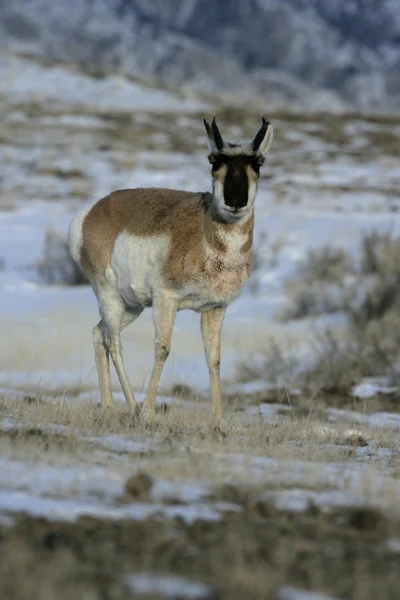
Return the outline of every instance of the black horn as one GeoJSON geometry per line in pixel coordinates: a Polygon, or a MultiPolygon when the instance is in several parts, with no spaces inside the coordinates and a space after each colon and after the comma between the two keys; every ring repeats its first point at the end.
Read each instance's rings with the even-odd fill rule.
{"type": "Polygon", "coordinates": [[[218,150],[222,150],[224,146],[224,142],[219,130],[218,126],[217,126],[215,117],[214,115],[212,122],[212,131],[215,144],[218,150]]]}
{"type": "Polygon", "coordinates": [[[265,136],[267,129],[270,124],[261,114],[262,121],[262,125],[260,129],[253,140],[251,144],[252,150],[255,152],[257,152],[265,136]]]}

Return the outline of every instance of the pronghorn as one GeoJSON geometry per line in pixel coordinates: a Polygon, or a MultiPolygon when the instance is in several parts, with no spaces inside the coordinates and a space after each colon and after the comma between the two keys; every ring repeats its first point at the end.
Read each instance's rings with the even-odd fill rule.
{"type": "Polygon", "coordinates": [[[115,191],[77,214],[70,225],[69,244],[72,257],[84,270],[97,297],[101,319],[92,332],[102,405],[107,408],[113,405],[109,366],[110,354],[127,402],[133,413],[139,415],[139,410],[124,367],[119,333],[140,315],[144,308],[152,306],[155,330],[155,360],[145,401],[140,414],[151,421],[154,417],[156,395],[163,366],[169,354],[171,337],[176,311],[183,309],[191,309],[201,313],[201,327],[210,379],[213,414],[216,424],[223,420],[220,386],[220,348],[221,330],[226,308],[240,293],[251,273],[254,209],[260,169],[273,138],[273,126],[262,117],[262,125],[252,142],[245,144],[224,143],[214,117],[211,125],[204,119],[209,145],[208,159],[212,166],[212,193],[196,193],[156,188],[126,189],[115,191]]]}

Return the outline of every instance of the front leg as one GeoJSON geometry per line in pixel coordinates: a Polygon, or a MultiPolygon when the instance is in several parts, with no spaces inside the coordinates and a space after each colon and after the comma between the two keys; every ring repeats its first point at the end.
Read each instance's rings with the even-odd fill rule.
{"type": "Polygon", "coordinates": [[[140,415],[146,420],[153,421],[155,414],[155,401],[162,370],[170,351],[170,345],[173,326],[178,306],[175,300],[164,294],[161,294],[153,299],[153,317],[155,329],[155,359],[149,386],[145,401],[140,415]]]}
{"type": "Polygon", "coordinates": [[[201,313],[201,327],[210,379],[213,418],[218,425],[222,422],[223,416],[220,383],[220,365],[221,343],[221,335],[222,325],[226,310],[226,307],[217,307],[205,312],[201,313]]]}

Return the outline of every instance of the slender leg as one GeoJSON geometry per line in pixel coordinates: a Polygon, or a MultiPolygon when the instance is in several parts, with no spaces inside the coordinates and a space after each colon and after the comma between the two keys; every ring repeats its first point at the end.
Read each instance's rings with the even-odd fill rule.
{"type": "Polygon", "coordinates": [[[218,424],[222,421],[223,417],[220,383],[220,365],[221,343],[221,335],[222,325],[226,310],[226,307],[218,307],[205,312],[201,313],[201,326],[208,368],[209,369],[212,404],[212,412],[214,420],[218,424]]]}
{"type": "Polygon", "coordinates": [[[106,288],[99,295],[99,306],[104,326],[104,342],[111,356],[115,368],[126,400],[130,409],[133,413],[138,414],[139,411],[136,399],[133,393],[124,367],[120,337],[120,333],[125,327],[139,316],[143,309],[139,308],[134,311],[127,311],[125,304],[121,297],[109,292],[106,288]]]}
{"type": "Polygon", "coordinates": [[[136,399],[131,388],[124,366],[122,354],[122,349],[119,332],[111,337],[110,346],[110,353],[126,400],[130,409],[134,414],[138,414],[139,411],[136,399]]]}
{"type": "Polygon", "coordinates": [[[111,387],[109,364],[109,353],[108,348],[105,342],[104,331],[104,325],[102,319],[93,330],[93,341],[95,353],[95,358],[98,375],[101,399],[102,404],[104,408],[109,408],[113,406],[113,401],[111,387]]]}
{"type": "Polygon", "coordinates": [[[175,300],[165,296],[159,296],[153,300],[153,316],[155,328],[155,359],[148,390],[142,410],[142,414],[145,419],[150,420],[154,419],[155,413],[155,401],[162,370],[170,351],[170,345],[173,326],[177,309],[177,304],[175,300]]]}
{"type": "Polygon", "coordinates": [[[121,385],[125,398],[132,413],[138,416],[139,414],[139,408],[128,378],[123,361],[122,348],[120,337],[120,333],[123,329],[140,315],[143,309],[133,312],[124,312],[118,330],[110,331],[110,342],[109,351],[121,385]]]}

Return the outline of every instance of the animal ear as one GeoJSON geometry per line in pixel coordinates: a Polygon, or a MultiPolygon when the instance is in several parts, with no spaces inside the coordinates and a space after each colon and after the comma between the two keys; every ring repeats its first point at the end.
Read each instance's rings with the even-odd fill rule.
{"type": "Polygon", "coordinates": [[[222,150],[225,144],[217,126],[215,117],[214,115],[211,126],[206,119],[203,120],[206,130],[209,144],[209,148],[210,152],[218,151],[222,150]]]}
{"type": "Polygon", "coordinates": [[[265,119],[262,115],[262,125],[260,129],[251,143],[251,147],[253,151],[265,155],[268,151],[272,143],[273,139],[273,127],[271,123],[265,120],[265,119]]]}

